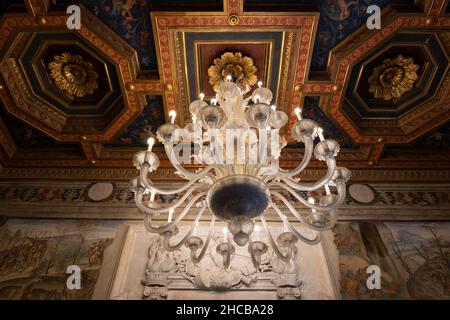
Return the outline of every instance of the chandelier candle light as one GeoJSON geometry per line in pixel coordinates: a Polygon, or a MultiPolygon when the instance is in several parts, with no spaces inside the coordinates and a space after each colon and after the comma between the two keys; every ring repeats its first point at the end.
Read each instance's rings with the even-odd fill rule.
{"type": "Polygon", "coordinates": [[[175,122],[176,114],[173,110],[169,112],[170,122],[158,127],[157,138],[163,145],[168,158],[181,178],[187,181],[183,186],[173,189],[158,188],[150,179],[149,174],[159,168],[159,158],[151,151],[155,140],[149,137],[147,150],[138,152],[132,161],[141,174],[131,181],[137,206],[143,212],[145,226],[148,231],[163,236],[165,249],[169,251],[178,250],[183,244],[190,249],[192,262],[197,263],[203,258],[209,245],[216,219],[226,222],[222,242],[218,244],[216,250],[223,258],[224,268],[228,268],[235,249],[234,245],[247,246],[255,268],[259,267],[262,255],[268,250],[267,245],[260,240],[260,228],[256,223],[259,219],[266,231],[272,249],[281,260],[288,261],[293,257],[293,246],[299,240],[311,245],[320,242],[320,232],[332,228],[337,220],[337,209],[344,201],[350,172],[346,168],[336,167],[336,158],[340,145],[334,140],[325,138],[322,128],[313,120],[303,118],[300,107],[294,110],[298,120],[292,129],[291,135],[295,140],[304,144],[304,157],[297,167],[290,171],[279,168],[278,163],[281,151],[287,143],[279,134],[279,130],[288,122],[288,115],[271,104],[273,93],[259,82],[257,87],[249,97],[244,96],[250,91],[249,85],[230,74],[224,76],[216,88],[216,97],[207,104],[203,94],[189,105],[193,121],[181,129],[175,122]],[[321,179],[314,183],[301,183],[297,177],[308,165],[313,154],[315,158],[326,163],[327,171],[321,179]],[[194,207],[198,212],[190,229],[175,245],[171,238],[178,233],[177,225],[194,207]],[[264,215],[272,207],[283,224],[283,231],[275,241],[264,215]],[[211,214],[209,231],[205,239],[195,235],[196,227],[207,208],[211,214]],[[314,237],[306,237],[290,223],[287,214],[291,215],[305,226],[314,231],[314,237]],[[174,204],[162,207],[154,201],[156,195],[179,195],[174,204]],[[298,210],[280,191],[290,194],[308,210],[298,210]],[[314,192],[322,194],[317,204],[314,198],[303,198],[300,192],[314,192]],[[151,220],[162,214],[167,215],[167,224],[154,225],[151,220]],[[201,168],[195,171],[188,170],[182,164],[190,161],[196,162],[201,168]]]}

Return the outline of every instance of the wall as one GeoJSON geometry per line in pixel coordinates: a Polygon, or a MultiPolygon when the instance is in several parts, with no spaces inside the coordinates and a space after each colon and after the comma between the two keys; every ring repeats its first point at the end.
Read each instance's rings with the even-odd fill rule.
{"type": "MultiPolygon", "coordinates": [[[[235,252],[231,258],[230,268],[223,269],[223,258],[216,250],[218,244],[223,242],[222,226],[213,228],[211,241],[204,258],[197,264],[192,263],[189,250],[185,245],[173,252],[167,252],[162,245],[162,238],[149,234],[142,224],[128,226],[123,243],[119,262],[115,273],[109,280],[111,289],[107,297],[113,299],[183,299],[262,299],[337,299],[336,293],[330,274],[326,255],[321,244],[312,246],[298,242],[291,262],[286,263],[280,260],[269,246],[268,235],[264,232],[259,233],[259,241],[265,242],[269,249],[262,257],[260,266],[254,266],[250,258],[247,246],[241,247],[234,245],[235,252]]],[[[188,231],[188,226],[182,225],[178,234],[171,239],[172,244],[178,243],[188,231]]],[[[206,238],[208,227],[198,226],[194,234],[206,238]]],[[[282,226],[271,227],[271,234],[278,234],[282,232],[282,226]]],[[[300,227],[299,231],[308,236],[308,230],[300,227]]]]}
{"type": "Polygon", "coordinates": [[[45,220],[19,219],[9,219],[0,229],[0,299],[90,299],[94,291],[104,259],[104,252],[112,243],[116,234],[117,222],[111,221],[45,220]],[[82,284],[81,290],[68,290],[66,286],[67,277],[66,270],[69,265],[77,265],[81,268],[82,284]]]}
{"type": "MultiPolygon", "coordinates": [[[[152,284],[155,278],[147,279],[146,271],[149,267],[150,249],[156,240],[145,232],[141,222],[142,216],[137,210],[126,183],[119,183],[98,185],[94,183],[66,181],[0,181],[0,299],[151,299],[161,294],[152,284]],[[81,265],[83,289],[77,291],[67,290],[65,268],[71,264],[81,265]],[[127,272],[120,269],[127,265],[138,269],[127,272]],[[130,243],[130,230],[139,237],[130,243]]],[[[299,286],[291,286],[284,298],[319,299],[449,299],[450,187],[445,184],[381,184],[349,185],[349,195],[340,211],[341,220],[331,233],[325,234],[322,247],[299,248],[299,259],[304,261],[297,264],[296,276],[292,283],[300,282],[299,286]],[[380,290],[367,290],[367,265],[378,264],[382,271],[382,285],[380,290]],[[312,285],[314,277],[319,278],[320,285],[312,285]],[[314,272],[315,264],[320,266],[318,276],[314,272]],[[318,260],[312,265],[312,257],[318,260]]],[[[207,298],[247,297],[246,292],[253,290],[253,298],[282,298],[274,281],[278,275],[269,272],[258,274],[258,280],[247,285],[241,280],[225,289],[202,287],[185,278],[182,273],[171,270],[168,274],[168,295],[159,298],[207,298]]],[[[268,220],[274,219],[274,213],[268,212],[268,220]]],[[[157,199],[161,202],[169,202],[175,199],[157,199]]],[[[191,219],[194,212],[187,214],[191,219]]]]}
{"type": "Polygon", "coordinates": [[[352,223],[340,223],[334,229],[335,234],[334,239],[339,255],[340,279],[340,290],[343,299],[450,299],[450,223],[416,222],[388,222],[384,223],[364,222],[354,222],[352,223]],[[367,267],[373,264],[377,265],[382,269],[381,290],[368,290],[366,285],[367,273],[367,267]]]}

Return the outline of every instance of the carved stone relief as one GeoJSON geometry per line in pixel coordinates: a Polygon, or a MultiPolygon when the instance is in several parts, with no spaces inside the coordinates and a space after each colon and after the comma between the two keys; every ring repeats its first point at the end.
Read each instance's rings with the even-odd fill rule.
{"type": "Polygon", "coordinates": [[[147,251],[149,259],[146,263],[145,274],[142,284],[144,288],[143,293],[143,299],[168,299],[170,290],[185,289],[207,291],[221,293],[219,292],[246,290],[261,290],[274,292],[274,298],[283,299],[300,299],[302,295],[303,273],[302,275],[300,250],[296,249],[292,260],[288,262],[281,261],[271,249],[262,257],[262,263],[257,270],[253,265],[248,252],[243,248],[236,246],[236,251],[232,258],[230,268],[224,269],[221,255],[216,252],[215,248],[221,241],[221,233],[217,231],[212,240],[205,258],[197,264],[191,262],[188,248],[182,247],[173,252],[165,251],[163,244],[163,239],[157,236],[152,236],[147,251]]]}

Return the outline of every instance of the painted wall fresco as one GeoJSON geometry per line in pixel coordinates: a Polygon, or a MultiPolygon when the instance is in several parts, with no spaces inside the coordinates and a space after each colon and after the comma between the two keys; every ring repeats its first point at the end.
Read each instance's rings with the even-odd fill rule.
{"type": "Polygon", "coordinates": [[[335,243],[339,252],[341,294],[343,299],[450,299],[450,223],[442,223],[395,222],[389,223],[356,222],[352,223],[340,223],[335,228],[335,243]],[[368,266],[374,264],[381,267],[381,290],[369,290],[366,285],[367,275],[366,270],[368,266]]]}
{"type": "Polygon", "coordinates": [[[91,299],[103,260],[105,250],[112,242],[115,236],[117,223],[104,221],[92,222],[77,220],[14,220],[7,220],[0,230],[0,299],[18,299],[35,300],[44,299],[48,300],[59,299],[91,299]],[[66,267],[75,264],[81,268],[81,290],[67,290],[66,285],[67,278],[66,267]]]}
{"type": "MultiPolygon", "coordinates": [[[[450,223],[446,222],[433,223],[407,222],[361,222],[339,222],[334,229],[334,242],[339,253],[340,291],[343,299],[450,299],[450,223]],[[369,290],[366,285],[367,275],[366,270],[368,266],[374,264],[381,267],[381,290],[369,290]]],[[[13,219],[7,220],[0,217],[0,299],[91,299],[104,259],[104,253],[113,240],[120,222],[75,220],[47,220],[13,219]],[[66,290],[66,267],[72,264],[78,264],[82,270],[82,290],[66,290]]]]}

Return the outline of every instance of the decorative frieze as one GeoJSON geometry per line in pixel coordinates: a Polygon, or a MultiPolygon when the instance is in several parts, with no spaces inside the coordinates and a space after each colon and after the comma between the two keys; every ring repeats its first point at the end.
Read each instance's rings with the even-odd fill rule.
{"type": "MultiPolygon", "coordinates": [[[[77,203],[81,202],[96,203],[111,203],[134,204],[134,194],[129,188],[127,183],[70,183],[49,184],[36,182],[32,183],[0,183],[0,202],[21,202],[25,203],[48,202],[56,202],[77,203]],[[99,191],[102,195],[96,195],[99,191]]],[[[378,184],[349,184],[349,192],[345,202],[346,206],[403,206],[417,207],[424,206],[441,206],[450,207],[450,186],[431,184],[412,185],[378,184]]],[[[156,197],[156,201],[162,204],[176,200],[176,196],[156,197]]],[[[304,197],[319,197],[323,195],[316,192],[297,192],[304,197]]],[[[281,189],[281,193],[295,204],[295,197],[287,191],[281,189]]],[[[165,187],[179,185],[176,183],[165,183],[165,187]]]]}
{"type": "MultiPolygon", "coordinates": [[[[84,218],[107,219],[142,219],[142,215],[135,206],[134,195],[129,189],[128,183],[122,182],[109,183],[101,182],[100,187],[101,195],[92,187],[99,186],[96,182],[46,181],[0,181],[0,215],[12,217],[47,218],[84,218]],[[106,197],[105,191],[112,192],[106,197]]],[[[339,210],[339,220],[395,220],[400,221],[423,220],[450,220],[450,184],[415,184],[381,183],[361,184],[355,183],[349,185],[349,191],[344,204],[339,210]]],[[[177,200],[177,194],[167,196],[158,196],[154,199],[158,204],[164,206],[177,200]]],[[[266,218],[271,221],[279,221],[278,215],[269,208],[266,218]]],[[[283,196],[295,203],[294,196],[285,190],[280,190],[283,196]]],[[[322,196],[314,192],[309,193],[299,192],[301,196],[318,198],[322,196]]],[[[156,185],[169,188],[179,185],[178,181],[156,185]]],[[[193,208],[188,212],[187,219],[194,219],[197,210],[193,208]]],[[[297,210],[308,210],[297,203],[297,210]]]]}

